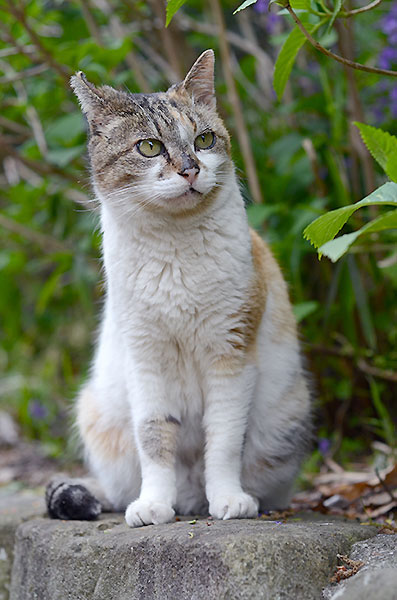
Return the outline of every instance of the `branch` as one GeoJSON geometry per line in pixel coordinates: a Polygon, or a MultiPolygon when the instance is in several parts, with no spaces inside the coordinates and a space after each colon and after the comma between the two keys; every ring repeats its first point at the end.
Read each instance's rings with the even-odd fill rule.
{"type": "Polygon", "coordinates": [[[348,348],[329,347],[316,344],[307,343],[305,346],[310,353],[321,354],[326,354],[353,361],[355,363],[355,367],[362,372],[388,381],[397,382],[397,372],[390,369],[381,369],[369,364],[361,358],[357,358],[353,351],[348,348]]]}
{"type": "MultiPolygon", "coordinates": [[[[0,58],[1,58],[14,55],[21,53],[20,52],[19,48],[15,47],[13,48],[5,48],[0,50],[0,58]]],[[[21,46],[22,50],[26,53],[34,53],[35,50],[33,46],[27,46],[21,46]]]]}
{"type": "Polygon", "coordinates": [[[359,359],[357,363],[358,368],[363,372],[383,379],[397,383],[397,373],[391,370],[384,370],[369,364],[362,359],[359,359]]]}
{"type": "Polygon", "coordinates": [[[367,5],[363,7],[346,12],[342,12],[337,16],[340,16],[344,18],[348,18],[368,11],[374,8],[379,5],[382,1],[383,0],[374,0],[374,1],[367,5]]]}
{"type": "Polygon", "coordinates": [[[29,128],[15,121],[13,121],[5,117],[0,114],[0,126],[5,128],[9,130],[24,136],[28,138],[31,134],[31,132],[29,128]]]}
{"type": "Polygon", "coordinates": [[[6,0],[7,5],[11,13],[17,21],[19,21],[28,34],[32,42],[41,55],[45,57],[46,62],[58,73],[65,82],[69,85],[69,80],[71,73],[65,66],[58,63],[54,59],[52,55],[42,43],[40,38],[27,21],[25,13],[19,7],[15,7],[12,0],[6,0]]]}
{"type": "MultiPolygon", "coordinates": [[[[234,32],[230,31],[225,32],[227,40],[230,44],[243,51],[253,55],[259,62],[269,76],[269,90],[272,90],[271,77],[273,72],[274,66],[272,61],[268,54],[258,45],[234,32]]],[[[196,21],[191,17],[181,13],[174,16],[181,29],[194,31],[200,33],[217,37],[219,35],[219,31],[217,25],[196,21]]]]}
{"type": "Polygon", "coordinates": [[[72,248],[52,237],[48,235],[30,228],[0,213],[0,226],[24,238],[24,239],[37,244],[44,250],[52,252],[66,252],[70,254],[72,252],[72,248]]]}
{"type": "MultiPolygon", "coordinates": [[[[108,1],[109,0],[93,0],[93,4],[98,8],[108,17],[109,29],[112,36],[117,39],[126,37],[126,27],[115,13],[114,9],[108,1]]],[[[138,58],[131,49],[127,54],[124,60],[132,71],[135,80],[140,89],[144,93],[151,93],[151,87],[142,69],[138,58]]]]}
{"type": "Polygon", "coordinates": [[[91,35],[96,42],[98,46],[103,47],[104,46],[100,30],[91,12],[91,8],[87,2],[87,0],[79,0],[79,4],[81,5],[82,13],[88,29],[91,35]]]}
{"type": "Polygon", "coordinates": [[[23,71],[17,72],[13,74],[7,75],[9,76],[0,77],[0,84],[5,84],[12,83],[16,81],[41,74],[44,71],[49,69],[48,65],[44,63],[44,64],[34,66],[23,71]]]}
{"type": "Polygon", "coordinates": [[[36,161],[25,157],[19,154],[17,150],[7,143],[3,136],[0,133],[0,148],[3,153],[14,157],[33,170],[43,175],[49,175],[53,174],[59,176],[72,182],[75,184],[79,184],[79,180],[73,175],[55,166],[46,164],[42,161],[36,161]]]}
{"type": "Polygon", "coordinates": [[[349,60],[334,53],[328,50],[315,40],[307,30],[294,11],[289,2],[285,6],[285,7],[291,15],[294,21],[304,35],[313,47],[328,57],[344,65],[354,69],[386,76],[397,77],[397,71],[382,69],[371,67],[349,60]]]}
{"type": "Polygon", "coordinates": [[[170,27],[165,27],[165,8],[166,2],[163,0],[150,0],[148,4],[150,5],[154,13],[155,17],[153,21],[154,28],[158,30],[161,39],[164,52],[174,72],[178,75],[178,79],[181,80],[183,76],[183,70],[181,67],[181,52],[179,52],[176,43],[175,29],[173,32],[173,23],[170,27]]]}
{"type": "Polygon", "coordinates": [[[382,488],[385,490],[390,497],[393,503],[394,502],[397,500],[393,493],[388,486],[385,480],[380,476],[379,469],[378,467],[375,467],[375,472],[378,478],[382,488]]]}
{"type": "Polygon", "coordinates": [[[249,137],[244,118],[240,99],[237,90],[232,70],[231,61],[230,50],[226,35],[226,31],[222,9],[220,4],[220,0],[210,0],[212,10],[219,29],[218,31],[220,51],[222,60],[222,65],[226,82],[228,99],[233,109],[236,131],[246,171],[249,188],[253,198],[256,203],[262,203],[262,196],[249,137]]]}

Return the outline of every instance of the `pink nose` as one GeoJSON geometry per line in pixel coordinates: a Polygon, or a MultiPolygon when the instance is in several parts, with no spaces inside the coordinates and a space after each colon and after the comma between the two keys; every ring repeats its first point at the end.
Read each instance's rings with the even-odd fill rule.
{"type": "Polygon", "coordinates": [[[184,177],[188,182],[191,186],[192,185],[196,178],[199,172],[199,168],[194,167],[194,168],[185,169],[180,175],[184,177]]]}

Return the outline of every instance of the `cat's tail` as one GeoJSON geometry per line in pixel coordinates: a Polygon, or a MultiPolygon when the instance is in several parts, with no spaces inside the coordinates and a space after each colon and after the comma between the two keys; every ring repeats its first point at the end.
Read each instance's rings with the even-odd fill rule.
{"type": "Polygon", "coordinates": [[[65,520],[92,520],[97,518],[102,511],[108,511],[112,508],[103,496],[96,481],[90,478],[71,478],[64,474],[57,474],[51,479],[46,488],[45,499],[48,513],[50,517],[65,520]]]}

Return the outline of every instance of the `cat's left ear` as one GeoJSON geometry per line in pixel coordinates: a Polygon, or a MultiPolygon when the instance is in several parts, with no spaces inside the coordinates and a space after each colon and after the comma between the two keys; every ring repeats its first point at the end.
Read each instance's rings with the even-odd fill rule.
{"type": "Polygon", "coordinates": [[[214,84],[214,63],[215,61],[213,49],[208,49],[200,55],[186,76],[182,84],[182,88],[192,95],[197,102],[203,103],[214,109],[216,108],[216,102],[214,84]]]}

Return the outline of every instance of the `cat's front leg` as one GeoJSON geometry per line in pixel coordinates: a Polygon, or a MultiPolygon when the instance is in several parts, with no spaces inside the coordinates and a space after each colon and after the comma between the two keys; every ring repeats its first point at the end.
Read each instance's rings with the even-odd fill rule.
{"type": "Polygon", "coordinates": [[[224,368],[224,361],[221,361],[220,366],[209,378],[204,419],[206,438],[205,465],[206,491],[210,514],[217,519],[247,518],[258,516],[258,500],[243,491],[241,484],[241,463],[244,439],[256,375],[254,366],[246,366],[236,372],[224,368]]]}
{"type": "Polygon", "coordinates": [[[150,524],[159,524],[171,521],[175,514],[173,507],[176,501],[175,455],[180,424],[179,417],[175,414],[166,398],[165,391],[166,387],[160,375],[152,370],[143,368],[139,369],[134,368],[136,381],[131,402],[136,442],[138,450],[141,468],[142,481],[140,494],[138,499],[128,505],[125,515],[127,524],[132,527],[150,524]]]}

